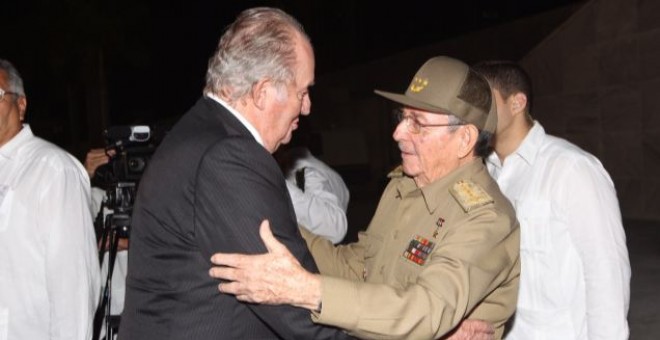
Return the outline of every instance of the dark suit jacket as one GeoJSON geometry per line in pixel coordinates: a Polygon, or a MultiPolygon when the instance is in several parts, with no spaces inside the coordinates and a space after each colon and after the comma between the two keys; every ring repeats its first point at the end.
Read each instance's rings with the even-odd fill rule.
{"type": "Polygon", "coordinates": [[[238,302],[234,296],[221,294],[217,289],[218,281],[209,277],[210,257],[214,252],[265,253],[266,249],[257,232],[262,219],[269,219],[275,236],[286,245],[307,270],[317,273],[317,268],[297,228],[296,219],[282,173],[270,153],[258,143],[244,126],[220,104],[211,99],[202,98],[169,132],[153,156],[140,182],[132,218],[126,299],[119,331],[119,340],[173,339],[178,340],[209,339],[314,339],[347,337],[342,331],[314,324],[308,310],[287,306],[267,306],[238,302]]]}

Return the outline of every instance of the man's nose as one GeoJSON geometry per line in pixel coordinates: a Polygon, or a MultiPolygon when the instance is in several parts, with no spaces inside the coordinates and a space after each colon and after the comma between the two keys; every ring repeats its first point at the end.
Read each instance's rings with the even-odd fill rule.
{"type": "Polygon", "coordinates": [[[409,133],[406,124],[405,120],[401,120],[397,125],[393,133],[393,138],[395,141],[399,141],[404,140],[408,133],[409,133]]]}

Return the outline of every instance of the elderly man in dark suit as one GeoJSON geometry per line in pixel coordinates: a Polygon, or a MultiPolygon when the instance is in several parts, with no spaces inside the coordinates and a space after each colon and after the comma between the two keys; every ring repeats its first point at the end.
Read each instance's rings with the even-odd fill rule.
{"type": "Polygon", "coordinates": [[[298,230],[294,210],[281,172],[271,154],[280,144],[287,143],[297,126],[299,115],[309,115],[311,104],[308,89],[314,81],[314,55],[309,39],[295,19],[280,10],[269,8],[257,8],[243,11],[221,38],[216,54],[210,59],[204,96],[182,117],[165,138],[154,155],[141,181],[133,213],[125,308],[119,331],[119,339],[262,339],[267,338],[306,339],[343,338],[348,336],[336,329],[313,324],[306,310],[288,306],[262,306],[240,302],[217,291],[217,282],[208,276],[211,255],[216,251],[259,253],[266,251],[259,237],[257,224],[264,219],[269,219],[276,235],[308,270],[316,272],[317,268],[298,230]]]}

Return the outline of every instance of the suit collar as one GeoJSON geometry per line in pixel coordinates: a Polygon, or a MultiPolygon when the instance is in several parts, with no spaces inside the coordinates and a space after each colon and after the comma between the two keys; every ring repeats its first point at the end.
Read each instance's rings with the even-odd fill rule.
{"type": "Polygon", "coordinates": [[[217,96],[212,93],[206,93],[205,97],[214,101],[219,104],[223,107],[237,119],[250,133],[254,138],[260,145],[264,146],[263,140],[257,129],[240,113],[237,111],[226,102],[217,96]]]}

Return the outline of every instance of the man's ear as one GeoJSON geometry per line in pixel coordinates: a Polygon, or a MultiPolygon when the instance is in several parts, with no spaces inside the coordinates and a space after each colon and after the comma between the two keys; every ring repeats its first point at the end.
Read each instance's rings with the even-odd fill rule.
{"type": "Polygon", "coordinates": [[[462,126],[461,131],[456,133],[460,133],[460,137],[458,153],[458,157],[462,159],[472,154],[478,138],[479,133],[477,127],[471,124],[466,125],[462,126]]]}
{"type": "Polygon", "coordinates": [[[511,112],[514,116],[525,112],[527,107],[527,99],[526,95],[521,92],[518,92],[510,96],[511,104],[511,112]]]}
{"type": "Polygon", "coordinates": [[[265,109],[268,97],[268,90],[274,84],[268,79],[262,79],[252,86],[251,92],[251,96],[254,104],[260,111],[265,109]]]}
{"type": "Polygon", "coordinates": [[[18,107],[19,109],[20,121],[24,121],[26,109],[27,107],[27,100],[25,96],[20,96],[17,100],[18,107]]]}

